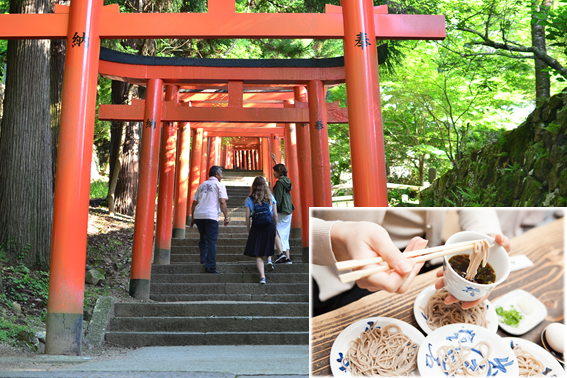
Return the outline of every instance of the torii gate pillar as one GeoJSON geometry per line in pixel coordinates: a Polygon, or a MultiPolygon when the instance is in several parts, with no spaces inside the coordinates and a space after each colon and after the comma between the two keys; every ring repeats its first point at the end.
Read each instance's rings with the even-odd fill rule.
{"type": "Polygon", "coordinates": [[[100,45],[99,30],[103,0],[74,0],[70,9],[62,100],[62,107],[55,189],[53,226],[51,252],[49,290],[47,311],[46,354],[57,355],[81,355],[81,347],[86,254],[91,161],[94,132],[95,102],[97,86],[100,45]]]}
{"type": "Polygon", "coordinates": [[[311,161],[312,167],[313,199],[315,207],[332,207],[330,165],[327,117],[325,101],[325,89],[322,81],[317,80],[308,82],[308,89],[310,124],[309,122],[310,132],[311,161]]]}
{"type": "Polygon", "coordinates": [[[190,139],[191,130],[189,122],[178,122],[177,147],[176,181],[175,192],[175,199],[173,223],[172,238],[185,238],[185,225],[187,213],[187,203],[189,175],[190,139]]]}
{"type": "MultiPolygon", "coordinates": [[[[302,221],[301,202],[299,196],[299,179],[297,153],[296,124],[292,124],[287,124],[285,132],[284,143],[285,163],[288,169],[288,176],[292,182],[292,189],[291,191],[292,201],[295,207],[291,222],[291,227],[290,238],[301,238],[301,219],[302,221]]],[[[285,105],[293,105],[293,100],[284,100],[285,105]]]]}
{"type": "Polygon", "coordinates": [[[188,198],[187,202],[186,219],[186,225],[190,225],[191,219],[191,209],[194,195],[200,183],[201,177],[201,159],[203,143],[203,129],[198,127],[193,133],[192,145],[191,154],[191,165],[189,179],[188,198]]]}
{"type": "MultiPolygon", "coordinates": [[[[162,125],[159,173],[158,206],[157,212],[154,257],[154,263],[161,265],[170,265],[172,229],[172,210],[175,179],[175,165],[176,155],[177,133],[176,123],[172,122],[163,122],[162,125]]],[[[168,85],[166,88],[166,101],[171,101],[178,102],[178,93],[179,87],[168,85]]]]}
{"type": "Polygon", "coordinates": [[[202,142],[201,159],[201,164],[200,183],[204,182],[204,181],[208,180],[208,169],[207,165],[208,161],[207,156],[208,158],[208,141],[207,134],[206,130],[203,134],[202,142]]]}
{"type": "Polygon", "coordinates": [[[376,50],[376,40],[372,0],[341,0],[344,26],[344,37],[345,69],[352,169],[354,202],[356,207],[388,206],[385,154],[382,124],[378,74],[378,66],[376,50]]]}
{"type": "MultiPolygon", "coordinates": [[[[278,135],[272,134],[270,139],[271,141],[271,152],[275,154],[275,158],[278,163],[281,163],[281,140],[278,135]]],[[[273,167],[273,162],[270,158],[270,162],[269,167],[273,167]]],[[[278,126],[286,127],[285,126],[284,124],[278,124],[278,126]]]]}
{"type": "Polygon", "coordinates": [[[139,183],[138,188],[132,257],[132,263],[129,293],[132,297],[140,299],[149,299],[150,289],[151,261],[153,242],[155,206],[159,160],[161,122],[163,87],[163,79],[148,79],[144,118],[140,163],[139,183]]]}
{"type": "MultiPolygon", "coordinates": [[[[297,155],[298,163],[299,183],[301,207],[301,215],[302,223],[301,228],[302,250],[302,262],[309,262],[309,208],[313,206],[313,189],[310,145],[309,124],[301,124],[296,128],[297,144],[297,155]]],[[[307,100],[307,95],[305,87],[294,87],[295,107],[306,106],[307,100]]]]}

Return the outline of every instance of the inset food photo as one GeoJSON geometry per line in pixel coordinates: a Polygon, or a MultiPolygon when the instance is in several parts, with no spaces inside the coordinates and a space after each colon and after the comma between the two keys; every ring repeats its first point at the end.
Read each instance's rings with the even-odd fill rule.
{"type": "Polygon", "coordinates": [[[356,376],[450,376],[463,375],[486,376],[565,376],[564,363],[564,215],[562,210],[549,209],[441,208],[367,208],[333,209],[312,208],[310,213],[311,293],[311,375],[343,377],[356,376]]]}

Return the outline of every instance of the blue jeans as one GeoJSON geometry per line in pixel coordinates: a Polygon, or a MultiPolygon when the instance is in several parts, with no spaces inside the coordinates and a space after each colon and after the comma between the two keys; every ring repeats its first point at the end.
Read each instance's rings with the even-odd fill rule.
{"type": "Polygon", "coordinates": [[[200,252],[200,261],[205,264],[205,269],[210,270],[216,268],[216,247],[219,229],[219,222],[211,219],[195,219],[195,224],[196,224],[200,234],[199,246],[200,252]]]}

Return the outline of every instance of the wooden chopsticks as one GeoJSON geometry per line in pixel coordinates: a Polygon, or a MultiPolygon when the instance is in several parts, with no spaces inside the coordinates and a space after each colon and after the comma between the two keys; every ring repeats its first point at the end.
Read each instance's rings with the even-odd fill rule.
{"type": "MultiPolygon", "coordinates": [[[[336,266],[339,271],[360,267],[371,264],[381,264],[378,267],[355,271],[339,275],[339,279],[343,283],[354,281],[380,272],[384,272],[393,269],[380,257],[375,258],[359,260],[352,260],[337,262],[336,266]]],[[[458,243],[426,249],[412,251],[404,253],[405,256],[409,257],[420,256],[413,259],[416,263],[427,261],[439,257],[472,249],[476,240],[458,243]]]]}

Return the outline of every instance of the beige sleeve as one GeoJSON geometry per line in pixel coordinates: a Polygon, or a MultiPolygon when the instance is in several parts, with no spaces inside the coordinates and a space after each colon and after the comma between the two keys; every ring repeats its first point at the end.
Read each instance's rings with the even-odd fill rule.
{"type": "Polygon", "coordinates": [[[310,218],[310,224],[312,233],[310,246],[312,258],[312,263],[315,264],[327,266],[331,266],[335,264],[336,260],[332,251],[330,233],[332,226],[339,221],[324,221],[318,218],[310,218]]]}
{"type": "Polygon", "coordinates": [[[322,303],[333,297],[354,288],[355,282],[341,283],[338,277],[338,272],[335,266],[324,266],[312,264],[311,267],[311,274],[314,280],[316,281],[319,288],[319,298],[322,303]]]}
{"type": "Polygon", "coordinates": [[[463,231],[476,231],[493,237],[497,234],[501,234],[502,230],[498,216],[494,208],[485,208],[479,209],[476,208],[472,209],[458,209],[460,226],[463,231]]]}

